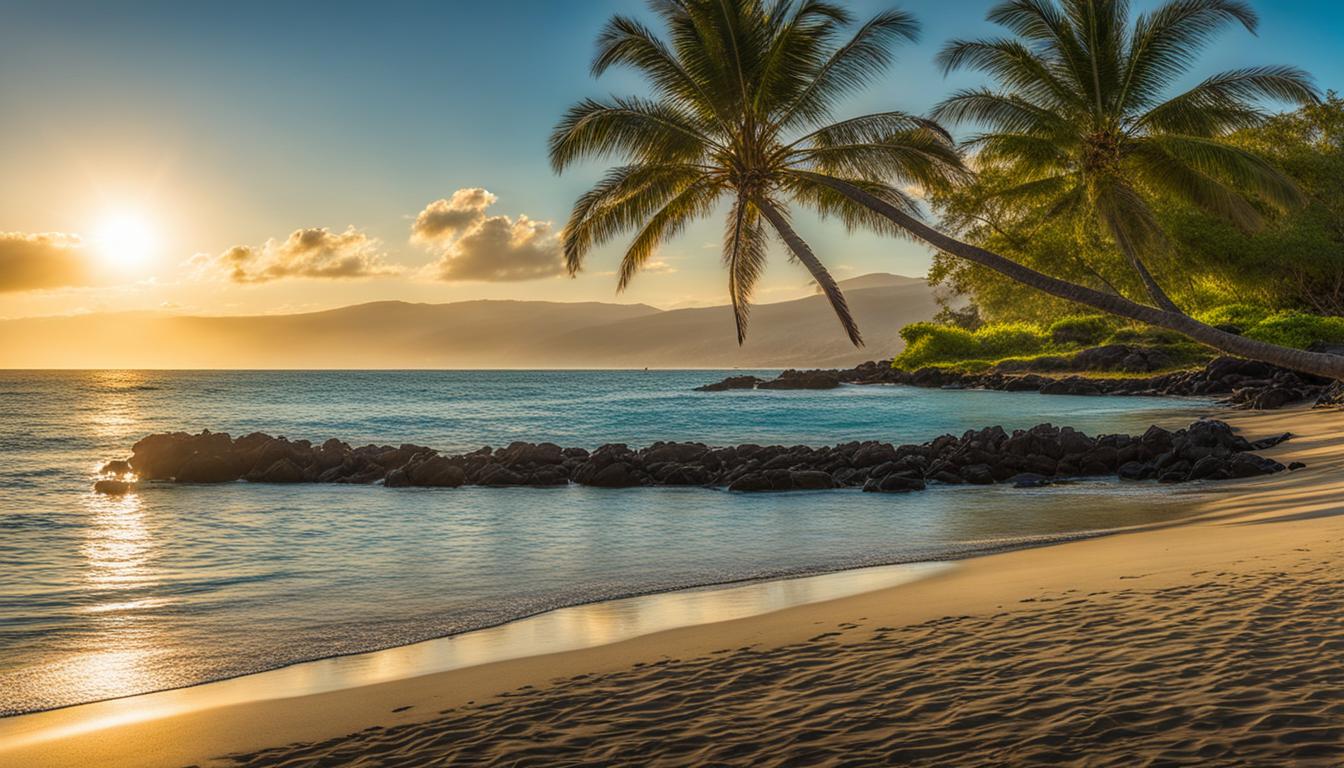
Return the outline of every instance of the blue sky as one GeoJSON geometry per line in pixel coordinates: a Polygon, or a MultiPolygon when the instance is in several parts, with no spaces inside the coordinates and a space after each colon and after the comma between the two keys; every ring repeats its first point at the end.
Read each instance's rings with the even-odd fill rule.
{"type": "MultiPolygon", "coordinates": [[[[614,300],[615,247],[596,255],[585,278],[456,283],[402,277],[367,280],[279,280],[256,285],[196,284],[186,265],[193,253],[217,254],[237,245],[259,246],[302,227],[357,228],[397,263],[418,267],[435,257],[408,242],[410,220],[428,203],[461,188],[485,187],[499,198],[489,212],[561,225],[573,200],[601,170],[593,165],[556,178],[546,161],[546,137],[562,109],[583,96],[638,92],[642,85],[625,72],[594,80],[587,73],[596,32],[613,12],[646,15],[642,2],[609,0],[475,3],[133,3],[7,2],[0,39],[0,166],[0,232],[89,233],[105,210],[131,206],[154,222],[156,255],[128,285],[0,294],[0,317],[86,309],[163,307],[204,312],[285,311],[387,297],[436,302],[476,297],[614,300]]],[[[1338,51],[1344,4],[1303,0],[1260,1],[1260,36],[1230,30],[1211,47],[1192,77],[1248,64],[1291,63],[1313,72],[1322,88],[1344,88],[1344,65],[1338,51]]],[[[921,43],[903,48],[890,74],[848,105],[847,112],[895,107],[922,112],[953,88],[981,82],[973,73],[944,78],[931,61],[946,39],[993,32],[982,19],[989,0],[911,0],[896,2],[853,2],[861,16],[895,5],[914,12],[925,25],[921,43]]],[[[719,301],[724,282],[712,244],[720,235],[714,220],[664,251],[665,272],[643,276],[623,299],[666,306],[719,301]]],[[[845,276],[877,271],[922,274],[928,253],[919,245],[859,235],[798,217],[819,254],[845,276]]],[[[791,297],[805,291],[806,275],[780,258],[767,273],[760,300],[791,297]]]]}

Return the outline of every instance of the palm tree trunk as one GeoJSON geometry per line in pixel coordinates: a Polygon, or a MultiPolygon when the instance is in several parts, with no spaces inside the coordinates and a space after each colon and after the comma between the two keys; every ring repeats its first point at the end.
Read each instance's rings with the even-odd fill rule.
{"type": "Polygon", "coordinates": [[[857,325],[853,319],[842,292],[829,272],[806,243],[791,226],[787,218],[773,203],[761,196],[756,196],[754,202],[794,255],[809,271],[832,305],[836,315],[850,340],[857,348],[864,345],[857,325]]]}
{"type": "Polygon", "coordinates": [[[1064,281],[1036,271],[981,248],[957,240],[939,232],[906,212],[848,182],[821,174],[803,171],[794,172],[831,188],[891,220],[906,232],[947,253],[993,270],[1029,287],[1112,314],[1175,331],[1221,351],[1332,379],[1344,379],[1344,356],[1310,352],[1268,343],[1225,332],[1195,320],[1186,315],[1136,303],[1127,299],[1064,281]]]}
{"type": "Polygon", "coordinates": [[[1123,243],[1121,247],[1132,266],[1138,274],[1150,296],[1160,309],[1165,311],[1180,314],[1185,314],[1166,293],[1156,281],[1144,263],[1130,245],[1123,243]]]}

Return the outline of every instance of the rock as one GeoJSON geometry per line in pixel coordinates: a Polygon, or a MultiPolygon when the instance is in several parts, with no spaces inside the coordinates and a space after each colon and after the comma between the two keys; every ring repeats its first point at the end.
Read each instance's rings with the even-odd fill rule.
{"type": "Polygon", "coordinates": [[[441,456],[433,456],[411,467],[407,473],[409,484],[424,487],[459,487],[467,480],[465,470],[448,458],[441,456]]]}
{"type": "Polygon", "coordinates": [[[757,377],[748,375],[730,376],[719,382],[701,386],[695,388],[695,391],[712,392],[741,389],[754,389],[762,380],[757,377]]]}
{"type": "Polygon", "coordinates": [[[254,471],[245,476],[248,482],[270,483],[299,483],[304,481],[304,474],[301,468],[289,458],[281,458],[261,472],[254,471]]]}
{"type": "Polygon", "coordinates": [[[1047,486],[1053,483],[1053,479],[1044,475],[1027,472],[1011,475],[1007,481],[1011,483],[1017,488],[1034,488],[1047,486]]]}
{"type": "Polygon", "coordinates": [[[1279,435],[1248,442],[1250,450],[1265,450],[1278,445],[1292,438],[1294,434],[1286,432],[1279,435]]]}
{"type": "Polygon", "coordinates": [[[966,482],[974,484],[992,484],[995,478],[992,468],[986,464],[974,464],[962,468],[958,474],[966,482]]]}
{"type": "Polygon", "coordinates": [[[204,454],[197,453],[187,458],[178,470],[174,480],[184,483],[220,483],[238,480],[241,474],[236,459],[232,455],[204,454]]]}
{"type": "Polygon", "coordinates": [[[562,463],[565,457],[560,446],[547,442],[536,444],[524,442],[515,442],[495,453],[495,459],[507,466],[526,465],[557,465],[562,463]]]}
{"type": "Polygon", "coordinates": [[[835,487],[835,483],[830,474],[822,471],[805,470],[803,471],[793,471],[789,472],[790,488],[797,490],[811,490],[830,489],[835,487]]]}
{"type": "Polygon", "coordinates": [[[517,472],[501,464],[490,464],[485,467],[475,482],[483,486],[511,486],[524,484],[524,477],[517,472]]]}
{"type": "Polygon", "coordinates": [[[384,486],[389,488],[406,487],[411,486],[411,482],[406,472],[399,467],[388,472],[383,482],[384,486]]]}
{"type": "Polygon", "coordinates": [[[1301,469],[1306,468],[1307,465],[1302,462],[1298,461],[1293,461],[1288,464],[1286,468],[1290,471],[1295,471],[1301,469]]]}
{"type": "Polygon", "coordinates": [[[831,370],[816,370],[808,371],[786,370],[775,379],[766,381],[762,381],[757,384],[757,389],[783,390],[816,390],[837,388],[841,384],[838,372],[831,370]]]}
{"type": "Polygon", "coordinates": [[[576,482],[594,487],[613,488],[622,488],[638,486],[642,484],[629,465],[624,462],[617,461],[606,465],[600,469],[574,477],[576,482]]]}
{"type": "Polygon", "coordinates": [[[1278,409],[1288,404],[1304,399],[1304,393],[1296,389],[1283,387],[1272,387],[1257,394],[1251,401],[1251,408],[1257,410],[1273,410],[1278,409]]]}
{"type": "Polygon", "coordinates": [[[133,470],[129,462],[122,460],[115,460],[107,463],[100,469],[99,473],[107,475],[122,476],[132,474],[133,470]]]}
{"type": "Polygon", "coordinates": [[[886,493],[920,491],[925,489],[926,484],[923,478],[912,475],[900,473],[895,473],[879,478],[870,478],[863,486],[863,492],[882,492],[886,493]]]}
{"type": "Polygon", "coordinates": [[[181,432],[150,435],[136,442],[132,448],[132,455],[129,464],[140,478],[150,480],[165,480],[172,479],[189,453],[193,436],[181,432]]]}
{"type": "Polygon", "coordinates": [[[134,490],[136,484],[123,480],[107,479],[103,479],[95,482],[92,489],[97,493],[109,495],[123,495],[134,490]]]}
{"type": "Polygon", "coordinates": [[[1146,480],[1154,477],[1156,470],[1153,466],[1136,461],[1130,461],[1120,466],[1117,471],[1117,475],[1122,479],[1127,480],[1146,480]]]}

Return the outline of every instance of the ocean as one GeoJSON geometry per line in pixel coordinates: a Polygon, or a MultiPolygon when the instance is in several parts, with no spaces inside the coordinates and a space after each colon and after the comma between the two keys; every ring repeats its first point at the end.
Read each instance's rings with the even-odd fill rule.
{"type": "Polygon", "coordinates": [[[1011,429],[1049,422],[1095,432],[1141,431],[1149,425],[1184,426],[1206,401],[846,386],[834,391],[696,393],[693,388],[738,371],[44,372],[0,371],[0,714],[13,714],[199,683],[326,657],[394,646],[489,626],[567,605],[702,585],[809,574],[878,564],[931,561],[1093,531],[1170,519],[1187,508],[1153,485],[1098,480],[1051,488],[943,487],[906,495],[865,494],[856,490],[747,495],[702,488],[389,489],[362,486],[152,485],[123,498],[91,493],[94,472],[148,433],[172,430],[258,432],[317,441],[336,436],[353,444],[417,442],[449,453],[526,439],[592,449],[608,441],[640,446],[659,440],[825,445],[865,439],[912,443],[995,424],[1011,429]]]}

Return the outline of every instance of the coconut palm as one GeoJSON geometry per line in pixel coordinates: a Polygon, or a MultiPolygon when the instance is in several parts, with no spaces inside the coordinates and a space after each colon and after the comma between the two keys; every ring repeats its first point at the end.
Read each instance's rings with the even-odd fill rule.
{"type": "Polygon", "coordinates": [[[580,158],[617,156],[624,161],[578,201],[565,230],[565,257],[573,274],[592,248],[630,229],[637,232],[622,261],[618,285],[623,288],[658,246],[729,200],[724,253],[741,342],[753,284],[765,259],[767,221],[797,259],[811,271],[857,345],[859,337],[836,284],[790,225],[786,199],[858,227],[913,237],[1038,290],[1112,314],[1177,331],[1223,351],[1336,378],[1344,378],[1344,357],[1293,350],[1225,332],[1191,319],[1170,303],[1143,262],[1162,239],[1145,201],[1152,191],[1174,192],[1244,224],[1254,223],[1253,208],[1238,191],[1247,188],[1274,203],[1289,204],[1297,194],[1266,163],[1217,141],[1222,132],[1261,119],[1252,100],[1265,95],[1303,99],[1315,95],[1302,73],[1287,68],[1250,70],[1212,78],[1183,95],[1162,100],[1163,85],[1190,64],[1194,48],[1230,19],[1254,26],[1254,15],[1243,4],[1226,0],[1173,0],[1132,24],[1123,0],[1011,0],[990,12],[1023,39],[954,44],[944,56],[944,64],[985,66],[1011,92],[960,92],[940,110],[946,116],[989,120],[997,130],[978,141],[982,155],[1020,163],[1032,174],[1016,193],[1021,197],[1053,191],[1061,211],[1095,210],[1140,273],[1158,307],[1058,279],[939,232],[925,222],[904,188],[944,184],[962,172],[946,133],[937,123],[897,111],[827,122],[835,100],[860,88],[890,63],[890,45],[915,37],[917,23],[907,14],[888,10],[845,34],[853,22],[843,8],[805,0],[653,0],[651,6],[667,26],[667,41],[632,19],[616,16],[599,36],[595,75],[615,65],[631,66],[647,76],[655,97],[582,101],[570,109],[551,137],[551,160],[558,172],[580,158]],[[1105,114],[1119,122],[1074,128],[1066,123],[1105,114]],[[1087,107],[1070,89],[1078,89],[1100,107],[1087,107]],[[1027,78],[1035,60],[1041,70],[1027,78]]]}
{"type": "Polygon", "coordinates": [[[852,19],[842,7],[814,0],[772,3],[719,0],[656,0],[650,4],[668,27],[667,42],[635,19],[617,15],[602,31],[592,69],[596,76],[617,65],[633,67],[649,80],[655,98],[586,99],[571,108],[553,132],[549,153],[557,173],[581,157],[617,155],[624,160],[577,202],[564,233],[564,253],[570,273],[577,272],[591,249],[624,232],[636,230],[620,264],[618,288],[623,290],[656,249],[697,219],[713,214],[721,202],[728,204],[722,253],[740,342],[744,341],[752,290],[765,265],[769,227],[811,275],[830,302],[851,342],[861,345],[861,335],[831,274],[792,226],[791,204],[844,220],[847,225],[893,233],[899,231],[886,217],[816,181],[814,175],[833,176],[898,209],[914,214],[917,206],[904,187],[941,183],[962,167],[951,137],[934,122],[903,112],[883,112],[828,123],[833,102],[867,83],[890,63],[892,43],[914,39],[919,26],[909,14],[893,10],[874,17],[842,41],[839,37],[852,19]]]}
{"type": "Polygon", "coordinates": [[[1261,214],[1248,195],[1281,209],[1304,202],[1297,187],[1262,157],[1219,140],[1232,131],[1261,123],[1266,117],[1256,103],[1260,98],[1310,104],[1318,99],[1309,74],[1288,66],[1252,67],[1215,74],[1189,90],[1173,94],[1171,85],[1188,71],[1200,49],[1224,26],[1239,24],[1254,33],[1258,17],[1240,0],[1175,0],[1131,22],[1128,0],[1011,0],[992,7],[987,18],[1014,33],[1011,37],[949,42],[937,57],[946,73],[964,67],[987,73],[1000,87],[960,90],[935,108],[934,115],[953,122],[973,121],[989,129],[967,141],[980,162],[998,165],[1021,181],[999,195],[1004,203],[1050,216],[1070,215],[1082,219],[1081,224],[1108,233],[1159,308],[1179,311],[1144,262],[1169,245],[1149,201],[1155,195],[1182,201],[1250,231],[1261,224],[1261,214]]]}

